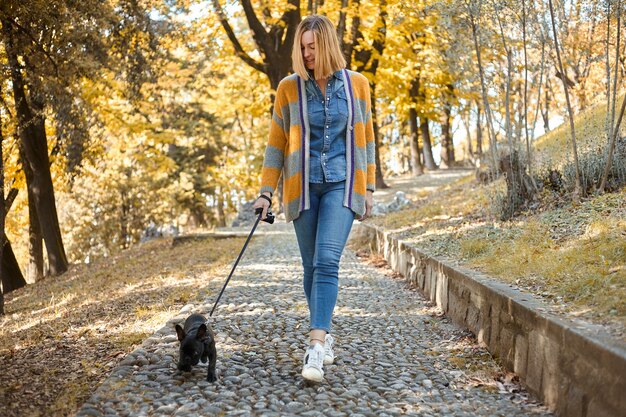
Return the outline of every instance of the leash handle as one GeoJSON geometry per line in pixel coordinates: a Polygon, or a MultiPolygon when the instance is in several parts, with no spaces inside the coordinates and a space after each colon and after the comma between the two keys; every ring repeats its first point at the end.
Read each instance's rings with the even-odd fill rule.
{"type": "MultiPolygon", "coordinates": [[[[269,202],[269,205],[268,210],[266,214],[266,218],[262,220],[266,222],[273,225],[275,218],[272,212],[269,210],[272,204],[272,199],[266,195],[262,194],[260,194],[258,198],[264,199],[265,200],[269,202]]],[[[257,215],[261,214],[263,209],[260,207],[256,209],[255,210],[255,214],[258,214],[257,215]]]]}
{"type": "MultiPolygon", "coordinates": [[[[250,233],[248,236],[246,241],[233,266],[227,279],[219,294],[215,303],[209,315],[211,317],[213,314],[228,284],[242,256],[245,251],[250,240],[253,234],[261,219],[262,209],[258,208],[255,212],[258,216],[250,233]]],[[[273,214],[268,210],[266,219],[262,220],[270,224],[273,224],[275,218],[273,214]]]]}
{"type": "MultiPolygon", "coordinates": [[[[268,209],[267,213],[266,214],[266,218],[261,220],[270,224],[273,224],[275,220],[275,217],[273,213],[268,209]]],[[[255,210],[255,214],[259,215],[259,218],[262,213],[262,207],[261,209],[260,207],[255,210]]]]}

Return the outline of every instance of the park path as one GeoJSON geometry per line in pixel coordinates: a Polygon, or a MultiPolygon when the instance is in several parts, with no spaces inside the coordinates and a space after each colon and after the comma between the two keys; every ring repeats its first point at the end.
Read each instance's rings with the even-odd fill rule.
{"type": "MultiPolygon", "coordinates": [[[[436,312],[420,295],[379,268],[363,263],[348,249],[342,260],[341,286],[333,330],[336,340],[337,363],[326,367],[325,381],[319,385],[305,385],[300,375],[303,350],[306,345],[307,311],[300,284],[300,268],[295,237],[289,225],[276,225],[271,234],[257,236],[252,242],[210,323],[216,332],[218,355],[218,383],[205,382],[206,367],[198,365],[188,375],[176,372],[177,342],[173,327],[193,311],[208,314],[215,299],[207,299],[206,303],[187,307],[127,357],[78,412],[77,416],[177,416],[254,415],[277,416],[297,415],[310,416],[367,416],[426,415],[490,416],[542,415],[542,409],[527,401],[524,394],[475,386],[457,366],[459,359],[472,360],[468,355],[479,356],[485,367],[492,366],[482,349],[468,345],[466,334],[436,312]]],[[[210,283],[210,294],[218,294],[221,279],[210,283]]]]}
{"type": "Polygon", "coordinates": [[[206,366],[197,365],[191,373],[181,374],[176,369],[178,343],[173,325],[181,322],[192,312],[208,313],[223,282],[222,278],[213,280],[208,284],[211,297],[201,304],[187,306],[133,352],[126,357],[78,412],[77,416],[368,416],[512,416],[547,415],[546,410],[532,402],[525,393],[502,385],[478,383],[472,375],[460,369],[459,363],[481,363],[486,370],[496,366],[484,350],[472,343],[467,334],[443,317],[417,292],[408,288],[403,280],[391,277],[388,270],[364,263],[349,248],[345,251],[341,265],[339,297],[333,324],[337,358],[335,364],[326,367],[324,383],[306,385],[300,375],[303,353],[307,342],[308,314],[301,286],[301,269],[295,235],[290,224],[269,225],[262,223],[234,275],[210,324],[216,333],[218,356],[218,383],[206,382],[206,366]]]}
{"type": "Polygon", "coordinates": [[[384,179],[389,188],[377,190],[374,194],[374,202],[387,203],[392,201],[397,191],[403,191],[409,199],[415,199],[417,195],[422,194],[425,192],[431,193],[436,191],[440,187],[448,185],[461,178],[468,176],[474,175],[474,170],[466,168],[460,168],[456,169],[431,171],[417,177],[406,175],[384,179]]]}

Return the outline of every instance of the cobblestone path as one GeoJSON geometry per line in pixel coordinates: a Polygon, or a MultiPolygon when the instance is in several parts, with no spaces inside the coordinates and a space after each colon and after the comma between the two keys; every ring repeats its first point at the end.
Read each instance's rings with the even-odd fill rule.
{"type": "Polygon", "coordinates": [[[403,281],[391,278],[372,266],[361,263],[352,252],[347,249],[342,260],[339,297],[333,325],[336,359],[335,364],[325,367],[325,378],[322,384],[305,384],[300,376],[303,352],[307,343],[308,315],[301,284],[301,271],[296,240],[291,225],[264,225],[259,229],[273,233],[254,237],[210,322],[216,334],[218,355],[217,369],[218,383],[206,382],[206,365],[197,365],[190,374],[176,371],[178,344],[173,324],[182,323],[190,312],[208,314],[225,277],[218,277],[209,284],[212,296],[202,305],[188,306],[124,360],[79,411],[78,416],[395,416],[503,416],[548,415],[543,408],[526,399],[526,394],[486,388],[469,383],[466,375],[450,361],[455,347],[467,335],[443,317],[438,317],[418,293],[407,288],[403,281]]]}

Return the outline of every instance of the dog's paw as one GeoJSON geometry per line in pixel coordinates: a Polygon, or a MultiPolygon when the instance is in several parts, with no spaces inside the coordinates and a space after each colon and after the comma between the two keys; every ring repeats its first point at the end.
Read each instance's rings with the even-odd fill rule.
{"type": "Polygon", "coordinates": [[[217,381],[217,378],[215,374],[209,373],[207,376],[207,381],[209,382],[213,382],[217,381]]]}

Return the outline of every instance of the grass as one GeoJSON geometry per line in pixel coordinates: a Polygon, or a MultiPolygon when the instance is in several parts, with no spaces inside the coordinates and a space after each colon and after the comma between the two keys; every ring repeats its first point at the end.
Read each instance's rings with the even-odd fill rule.
{"type": "MultiPolygon", "coordinates": [[[[577,147],[579,152],[598,146],[603,146],[607,143],[606,128],[606,102],[599,102],[579,114],[575,116],[574,123],[577,141],[577,147]]],[[[572,150],[571,136],[569,128],[569,124],[566,119],[565,122],[555,129],[539,137],[534,144],[535,153],[537,153],[539,165],[550,163],[557,167],[563,164],[566,160],[571,159],[572,150]]],[[[626,124],[622,123],[620,131],[623,135],[626,131],[626,124]]],[[[617,102],[619,105],[624,98],[623,95],[617,102]]]]}
{"type": "Polygon", "coordinates": [[[525,224],[519,226],[519,235],[503,246],[496,238],[488,239],[465,238],[461,242],[461,254],[473,266],[479,267],[491,275],[502,277],[505,281],[514,282],[523,281],[537,288],[546,290],[579,307],[593,307],[596,312],[603,315],[608,314],[623,317],[626,313],[626,221],[611,216],[607,219],[590,220],[583,234],[574,234],[563,237],[561,243],[552,238],[550,231],[551,224],[543,219],[531,219],[525,224]]]}
{"type": "Polygon", "coordinates": [[[192,242],[172,247],[171,240],[160,239],[137,246],[110,258],[101,259],[89,265],[72,265],[69,272],[59,277],[49,278],[6,295],[6,315],[0,318],[0,399],[3,416],[52,416],[73,414],[122,358],[145,340],[186,304],[205,301],[208,296],[208,284],[217,276],[221,279],[224,274],[223,270],[233,262],[232,254],[237,252],[243,243],[242,239],[209,240],[192,242]]]}
{"type": "Polygon", "coordinates": [[[560,202],[560,207],[554,207],[549,195],[544,196],[544,205],[533,212],[524,213],[508,222],[497,221],[491,208],[492,196],[500,192],[503,185],[500,181],[485,185],[477,184],[470,176],[447,187],[425,199],[417,200],[416,207],[372,219],[372,223],[395,233],[400,238],[436,256],[448,258],[472,268],[480,270],[497,279],[514,284],[526,290],[544,297],[560,310],[576,314],[580,313],[594,321],[626,326],[626,188],[618,192],[591,197],[578,203],[560,202]]]}
{"type": "MultiPolygon", "coordinates": [[[[418,196],[415,207],[373,219],[372,223],[396,233],[399,237],[436,256],[443,257],[482,271],[502,281],[515,284],[523,289],[546,298],[557,311],[585,317],[595,322],[603,323],[620,338],[626,338],[626,193],[626,189],[600,195],[592,195],[576,203],[545,188],[537,197],[536,207],[507,221],[498,221],[502,196],[506,194],[506,186],[502,178],[486,185],[477,183],[473,176],[468,176],[426,197],[418,196]]],[[[561,169],[571,158],[571,142],[568,122],[535,141],[536,172],[552,168],[561,169]]],[[[576,117],[575,124],[579,150],[601,148],[607,144],[605,129],[606,104],[601,103],[591,107],[576,117]]],[[[622,134],[626,133],[626,127],[622,126],[622,134]]]]}

